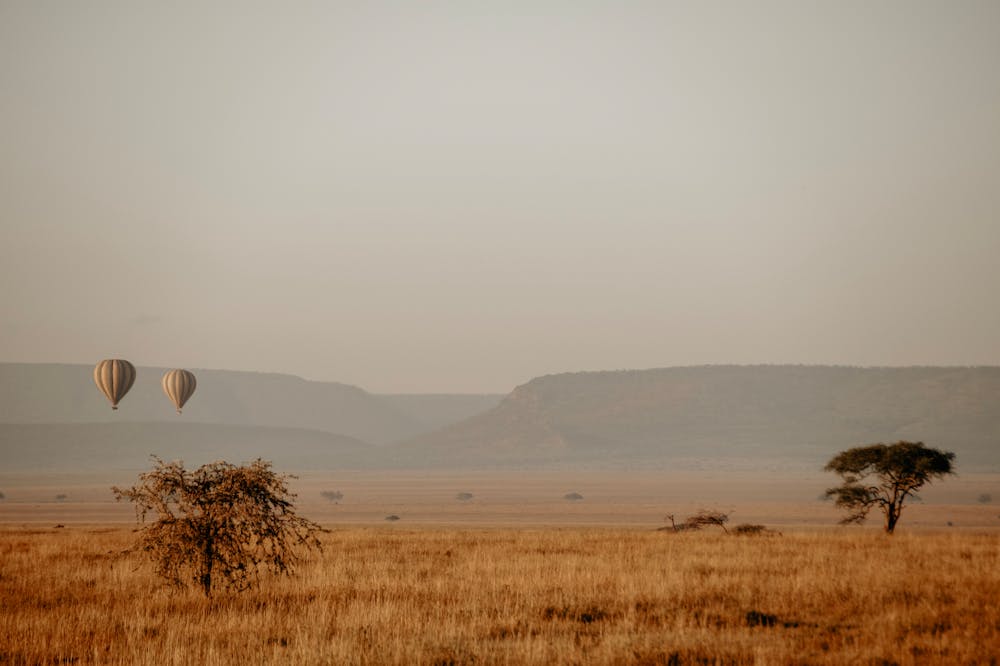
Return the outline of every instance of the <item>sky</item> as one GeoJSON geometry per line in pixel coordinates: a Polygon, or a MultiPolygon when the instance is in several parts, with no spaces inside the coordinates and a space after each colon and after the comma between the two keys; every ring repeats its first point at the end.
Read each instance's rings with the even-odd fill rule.
{"type": "Polygon", "coordinates": [[[1000,3],[993,1],[657,2],[180,2],[0,0],[0,361],[93,363],[114,356],[153,366],[283,372],[385,392],[504,392],[539,375],[570,371],[710,364],[998,365],[1000,350],[1000,3]]]}

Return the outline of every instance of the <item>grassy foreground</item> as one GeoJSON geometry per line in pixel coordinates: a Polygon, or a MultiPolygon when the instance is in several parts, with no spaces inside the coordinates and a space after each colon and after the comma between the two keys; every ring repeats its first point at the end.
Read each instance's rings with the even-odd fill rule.
{"type": "Polygon", "coordinates": [[[597,529],[528,530],[379,527],[337,530],[325,536],[325,551],[301,567],[295,579],[267,579],[259,590],[205,600],[195,591],[166,589],[139,560],[117,555],[132,539],[129,529],[0,529],[0,664],[107,663],[164,664],[218,663],[579,664],[838,664],[997,663],[1000,644],[1000,535],[959,533],[884,536],[873,530],[850,530],[755,537],[597,529]]]}

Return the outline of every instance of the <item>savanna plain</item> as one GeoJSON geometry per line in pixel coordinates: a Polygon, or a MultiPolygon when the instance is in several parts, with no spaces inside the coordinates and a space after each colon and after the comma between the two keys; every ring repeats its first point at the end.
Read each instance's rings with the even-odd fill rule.
{"type": "MultiPolygon", "coordinates": [[[[243,594],[220,591],[207,600],[198,590],[168,588],[137,555],[123,553],[135,539],[127,508],[115,504],[59,502],[5,502],[0,529],[0,664],[100,663],[623,664],[996,664],[1000,650],[1000,535],[997,506],[953,503],[946,494],[913,509],[894,536],[882,535],[875,520],[867,527],[836,527],[833,508],[823,503],[740,504],[733,498],[749,495],[730,480],[706,491],[706,477],[683,475],[691,485],[674,498],[645,496],[642,474],[627,492],[596,475],[563,478],[523,475],[516,487],[528,490],[525,504],[503,499],[503,478],[465,479],[477,491],[469,502],[454,501],[455,480],[433,479],[421,495],[416,475],[387,481],[385,490],[359,479],[340,504],[315,502],[316,490],[332,486],[322,478],[301,481],[302,513],[326,524],[322,552],[307,555],[290,578],[262,577],[259,586],[243,594]],[[724,497],[721,508],[733,511],[733,523],[758,517],[772,529],[768,535],[741,536],[713,528],[687,534],[657,530],[667,510],[687,511],[681,502],[697,489],[724,497]],[[577,488],[585,499],[567,503],[560,492],[577,488]],[[103,516],[100,522],[72,522],[75,510],[81,517],[103,516]],[[385,523],[382,511],[395,510],[402,520],[385,523]],[[404,489],[393,499],[388,486],[404,489]],[[62,515],[59,528],[48,518],[62,515]]],[[[996,479],[965,479],[964,493],[996,479]]]]}

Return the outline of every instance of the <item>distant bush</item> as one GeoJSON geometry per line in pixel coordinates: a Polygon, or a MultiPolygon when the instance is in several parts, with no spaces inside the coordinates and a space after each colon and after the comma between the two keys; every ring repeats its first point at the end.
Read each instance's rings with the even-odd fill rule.
{"type": "Polygon", "coordinates": [[[54,497],[56,501],[65,501],[69,497],[65,494],[58,494],[54,497]]]}
{"type": "Polygon", "coordinates": [[[5,498],[5,496],[3,492],[1,490],[0,493],[0,500],[6,499],[5,498]]]}
{"type": "Polygon", "coordinates": [[[563,498],[570,501],[578,501],[584,499],[582,495],[576,492],[571,492],[566,494],[563,498]]]}
{"type": "Polygon", "coordinates": [[[326,490],[320,493],[323,498],[329,501],[334,502],[338,502],[343,499],[344,495],[341,491],[326,490]]]}
{"type": "Polygon", "coordinates": [[[386,522],[387,521],[394,522],[400,520],[400,516],[393,514],[385,517],[386,522]]]}
{"type": "Polygon", "coordinates": [[[455,495],[457,500],[466,501],[473,499],[473,494],[468,492],[460,492],[455,495]]]}
{"type": "Polygon", "coordinates": [[[741,535],[757,535],[765,532],[767,529],[764,525],[758,524],[741,524],[733,527],[733,533],[741,535]]]}
{"type": "Polygon", "coordinates": [[[761,524],[749,524],[746,523],[737,525],[732,529],[732,533],[736,535],[753,536],[781,536],[780,532],[772,530],[761,524]]]}
{"type": "MultiPolygon", "coordinates": [[[[984,504],[988,504],[992,502],[992,496],[988,493],[982,493],[977,499],[978,502],[984,504]]],[[[0,499],[2,499],[2,493],[0,493],[0,499]]]]}
{"type": "Polygon", "coordinates": [[[724,524],[729,521],[729,514],[720,511],[704,509],[687,518],[681,523],[676,523],[674,514],[667,514],[666,519],[670,521],[670,528],[661,528],[664,529],[669,529],[675,532],[690,531],[696,531],[706,526],[715,525],[720,527],[724,532],[729,533],[724,524]]]}

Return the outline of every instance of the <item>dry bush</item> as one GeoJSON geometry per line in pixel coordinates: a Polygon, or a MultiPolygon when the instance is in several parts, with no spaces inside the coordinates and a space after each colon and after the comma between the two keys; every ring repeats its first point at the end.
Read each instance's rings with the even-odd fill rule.
{"type": "Polygon", "coordinates": [[[716,510],[702,509],[695,514],[686,518],[682,523],[676,523],[674,514],[667,514],[665,518],[671,522],[670,528],[662,528],[660,530],[667,529],[676,532],[697,531],[706,526],[719,526],[724,532],[728,532],[724,524],[729,521],[729,514],[716,510]]]}
{"type": "Polygon", "coordinates": [[[217,581],[237,590],[244,590],[257,583],[260,569],[279,574],[289,574],[298,560],[297,547],[320,548],[317,534],[323,530],[320,526],[297,515],[286,482],[289,477],[275,473],[268,462],[258,459],[249,465],[239,466],[220,461],[204,465],[193,471],[186,470],[180,462],[165,462],[155,457],[155,469],[140,475],[139,483],[129,488],[113,488],[116,498],[134,502],[138,521],[144,523],[148,514],[155,514],[157,520],[143,526],[135,550],[144,554],[155,563],[157,574],[179,587],[193,580],[208,597],[217,581]]]}
{"type": "Polygon", "coordinates": [[[760,524],[753,524],[743,523],[733,527],[732,534],[746,536],[756,536],[768,534],[778,534],[760,524]]]}

